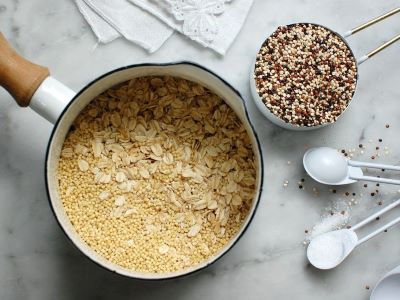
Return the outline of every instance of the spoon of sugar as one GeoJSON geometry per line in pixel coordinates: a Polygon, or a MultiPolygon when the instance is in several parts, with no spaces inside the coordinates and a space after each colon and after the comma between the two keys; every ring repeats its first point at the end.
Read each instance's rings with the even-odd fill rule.
{"type": "Polygon", "coordinates": [[[400,171],[400,166],[388,165],[373,163],[353,161],[346,158],[336,150],[327,147],[310,148],[304,155],[303,160],[303,164],[306,171],[313,179],[321,183],[331,185],[341,185],[353,183],[359,180],[377,182],[391,184],[400,185],[400,180],[397,180],[370,176],[366,176],[363,174],[362,167],[400,171]]]}
{"type": "Polygon", "coordinates": [[[352,251],[356,247],[358,242],[358,238],[355,232],[347,229],[343,229],[329,232],[318,236],[313,239],[309,245],[307,251],[307,256],[311,264],[317,268],[322,269],[330,269],[335,267],[341,263],[352,251]]]}
{"type": "Polygon", "coordinates": [[[307,249],[307,257],[311,264],[317,268],[322,269],[331,269],[337,266],[353,251],[355,247],[365,242],[378,234],[400,222],[400,217],[397,218],[371,233],[361,239],[359,239],[355,231],[376,219],[379,216],[392,209],[400,204],[400,199],[399,199],[351,228],[332,231],[319,235],[312,239],[307,249]]]}

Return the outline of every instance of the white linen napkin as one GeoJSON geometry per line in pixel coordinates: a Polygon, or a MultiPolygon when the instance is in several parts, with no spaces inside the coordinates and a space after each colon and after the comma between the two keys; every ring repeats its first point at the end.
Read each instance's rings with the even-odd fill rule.
{"type": "Polygon", "coordinates": [[[206,47],[210,48],[222,55],[226,53],[242,27],[254,0],[128,0],[156,16],[171,27],[195,41],[206,47]]]}
{"type": "Polygon", "coordinates": [[[161,21],[149,13],[134,5],[125,0],[75,0],[80,11],[101,43],[108,43],[121,36],[151,52],[158,50],[162,45],[173,33],[173,29],[168,27],[161,21]]]}
{"type": "Polygon", "coordinates": [[[175,30],[206,47],[212,49],[218,53],[224,55],[241,29],[254,0],[123,0],[76,0],[79,9],[93,30],[100,42],[107,43],[121,36],[141,46],[151,52],[157,51],[175,30]]]}
{"type": "Polygon", "coordinates": [[[79,10],[91,27],[93,31],[97,37],[99,42],[104,43],[108,43],[121,36],[112,26],[111,26],[98,15],[82,0],[75,0],[79,10]]]}

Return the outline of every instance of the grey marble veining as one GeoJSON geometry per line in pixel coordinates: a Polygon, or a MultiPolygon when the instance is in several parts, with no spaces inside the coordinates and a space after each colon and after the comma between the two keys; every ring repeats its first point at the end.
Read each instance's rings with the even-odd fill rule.
{"type": "MultiPolygon", "coordinates": [[[[329,193],[329,188],[318,185],[305,176],[301,164],[301,157],[307,147],[322,145],[340,148],[355,148],[360,142],[368,146],[362,158],[368,160],[377,144],[377,139],[382,137],[381,147],[389,147],[390,154],[377,161],[400,164],[400,144],[398,140],[400,109],[400,44],[393,46],[360,67],[360,79],[357,97],[341,120],[335,125],[318,131],[303,133],[285,131],[272,125],[262,117],[251,100],[248,85],[248,74],[255,53],[261,41],[279,25],[300,21],[309,21],[323,24],[341,32],[399,5],[399,1],[345,0],[330,1],[294,0],[268,1],[256,0],[242,31],[226,56],[222,57],[193,43],[176,33],[158,52],[151,55],[134,45],[120,39],[108,45],[96,45],[96,39],[79,13],[72,0],[53,1],[47,0],[0,0],[0,29],[20,52],[31,60],[49,67],[53,76],[77,91],[87,83],[108,70],[132,63],[190,60],[200,63],[220,74],[242,93],[261,139],[265,157],[265,189],[260,206],[248,231],[232,251],[210,268],[185,278],[159,282],[146,282],[129,279],[110,273],[93,264],[72,246],[57,225],[47,202],[43,178],[45,149],[52,126],[28,109],[18,108],[6,91],[0,90],[0,299],[194,299],[340,299],[367,300],[370,292],[364,286],[373,286],[380,277],[400,263],[400,247],[399,228],[394,228],[359,247],[351,257],[335,270],[321,272],[309,266],[305,260],[304,231],[318,223],[322,215],[344,199],[344,190],[365,194],[350,211],[352,224],[377,210],[378,197],[371,197],[372,185],[365,189],[361,184],[340,188],[336,194],[329,193]],[[299,189],[297,183],[302,177],[306,178],[304,191],[299,189]],[[321,191],[319,198],[312,193],[313,186],[321,191]],[[288,188],[282,187],[285,180],[289,181],[288,188]]],[[[348,39],[358,57],[400,32],[400,15],[348,39]]],[[[379,199],[387,203],[399,196],[397,188],[381,185],[379,199]]]]}

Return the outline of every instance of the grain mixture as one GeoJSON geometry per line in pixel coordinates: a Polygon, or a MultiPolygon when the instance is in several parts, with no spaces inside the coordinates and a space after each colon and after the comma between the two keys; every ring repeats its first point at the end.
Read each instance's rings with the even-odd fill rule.
{"type": "Polygon", "coordinates": [[[256,173],[251,141],[242,123],[222,99],[202,86],[186,80],[170,77],[142,77],[108,90],[93,100],[76,119],[64,143],[58,170],[60,195],[67,214],[78,233],[89,246],[108,260],[130,270],[160,273],[178,271],[200,263],[218,252],[240,228],[249,211],[254,194],[256,173]]]}
{"type": "Polygon", "coordinates": [[[299,126],[315,126],[335,122],[340,115],[347,107],[355,92],[357,76],[357,65],[351,51],[345,42],[336,34],[321,26],[310,24],[295,24],[280,27],[266,40],[257,54],[254,78],[256,82],[256,88],[259,95],[266,106],[272,113],[287,123],[299,126]]]}

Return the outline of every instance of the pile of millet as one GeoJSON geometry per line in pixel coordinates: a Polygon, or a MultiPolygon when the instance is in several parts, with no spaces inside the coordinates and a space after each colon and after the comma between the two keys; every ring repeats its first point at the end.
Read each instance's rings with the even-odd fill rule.
{"type": "Polygon", "coordinates": [[[302,23],[279,27],[263,44],[257,55],[256,60],[254,77],[256,84],[256,89],[263,102],[270,111],[285,122],[298,126],[311,127],[335,122],[340,115],[347,107],[352,98],[355,91],[357,78],[357,64],[351,51],[345,42],[335,33],[321,26],[302,23]]]}

